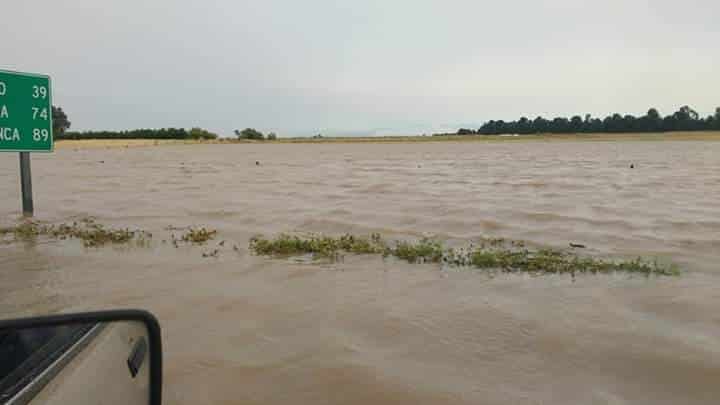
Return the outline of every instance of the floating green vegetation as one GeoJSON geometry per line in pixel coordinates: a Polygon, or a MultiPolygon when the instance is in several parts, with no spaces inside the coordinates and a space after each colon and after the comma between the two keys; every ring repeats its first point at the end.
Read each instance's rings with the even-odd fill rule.
{"type": "Polygon", "coordinates": [[[483,269],[499,269],[506,272],[524,272],[536,274],[551,273],[565,274],[586,273],[596,274],[617,272],[638,273],[649,275],[679,275],[679,269],[673,265],[664,265],[657,262],[638,258],[631,260],[612,261],[588,256],[580,256],[571,252],[553,249],[527,250],[529,249],[515,250],[501,249],[495,250],[477,249],[469,252],[469,262],[472,266],[483,269]]]}
{"type": "Polygon", "coordinates": [[[434,263],[438,263],[442,261],[445,253],[442,244],[439,242],[428,238],[424,238],[417,242],[410,242],[398,241],[393,248],[388,249],[389,254],[412,263],[422,263],[427,262],[434,263]]]}
{"type": "Polygon", "coordinates": [[[134,243],[142,245],[147,244],[152,237],[150,233],[138,230],[108,228],[95,222],[93,218],[86,218],[69,224],[43,224],[31,221],[24,221],[15,226],[0,228],[0,236],[6,238],[9,234],[16,240],[28,241],[43,236],[61,240],[70,239],[78,239],[83,241],[85,247],[97,247],[109,244],[121,244],[134,243]]]}
{"type": "Polygon", "coordinates": [[[264,255],[272,255],[289,256],[305,254],[310,254],[326,258],[337,258],[341,252],[346,252],[358,254],[386,254],[387,247],[378,234],[373,234],[369,238],[350,235],[344,235],[339,238],[334,238],[326,236],[312,235],[304,238],[282,234],[274,240],[265,239],[261,237],[255,237],[250,240],[251,250],[257,254],[264,255]]]}
{"type": "Polygon", "coordinates": [[[491,271],[500,271],[510,273],[549,274],[603,274],[617,272],[637,273],[648,275],[678,275],[681,271],[674,265],[666,265],[640,258],[628,261],[623,260],[615,261],[587,256],[580,256],[570,251],[544,248],[538,249],[528,249],[522,241],[510,241],[503,239],[493,239],[483,240],[478,246],[472,245],[465,248],[456,249],[444,247],[440,241],[426,238],[414,242],[398,241],[393,244],[385,242],[380,235],[374,234],[369,237],[357,236],[347,234],[337,238],[322,235],[298,236],[283,234],[274,239],[267,239],[259,236],[251,239],[250,250],[256,254],[268,256],[290,256],[308,254],[321,258],[335,259],[346,253],[371,254],[381,254],[385,256],[392,256],[411,263],[442,263],[449,266],[470,267],[491,271]]]}
{"type": "Polygon", "coordinates": [[[33,238],[39,235],[42,231],[41,226],[33,222],[29,221],[25,221],[15,226],[4,227],[0,228],[0,235],[4,238],[8,236],[13,236],[17,240],[25,240],[33,238]]]}
{"type": "Polygon", "coordinates": [[[217,234],[217,230],[209,230],[203,227],[197,228],[189,227],[185,233],[181,235],[180,240],[184,242],[195,244],[204,244],[210,240],[214,239],[217,234]]]}

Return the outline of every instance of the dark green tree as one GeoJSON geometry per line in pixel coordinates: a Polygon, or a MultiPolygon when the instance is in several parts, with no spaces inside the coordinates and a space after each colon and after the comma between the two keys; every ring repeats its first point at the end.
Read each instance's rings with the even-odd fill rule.
{"type": "Polygon", "coordinates": [[[265,139],[263,133],[252,128],[247,128],[241,131],[235,130],[235,132],[236,136],[240,139],[257,140],[261,140],[265,139]]]}
{"type": "Polygon", "coordinates": [[[198,127],[194,127],[189,131],[188,135],[190,139],[201,140],[210,140],[217,139],[218,135],[204,129],[198,127]]]}
{"type": "Polygon", "coordinates": [[[644,117],[640,118],[640,122],[641,121],[639,125],[642,132],[657,132],[662,130],[662,118],[658,110],[654,108],[650,108],[644,117]]]}
{"type": "Polygon", "coordinates": [[[698,129],[698,124],[699,114],[694,110],[688,106],[682,106],[677,112],[673,114],[675,121],[675,128],[678,130],[689,131],[698,129]]]}
{"type": "Polygon", "coordinates": [[[624,119],[620,114],[616,113],[611,116],[606,117],[603,121],[604,128],[604,132],[616,133],[623,132],[624,126],[624,119]]]}
{"type": "Polygon", "coordinates": [[[536,133],[543,133],[548,131],[548,121],[539,115],[534,121],[533,119],[533,132],[536,133]]]}
{"type": "Polygon", "coordinates": [[[532,124],[532,122],[526,117],[521,117],[520,119],[515,126],[515,132],[519,134],[528,134],[533,133],[532,124]]]}
{"type": "Polygon", "coordinates": [[[583,120],[580,116],[576,115],[571,118],[570,123],[570,132],[577,133],[583,132],[583,120]]]}
{"type": "Polygon", "coordinates": [[[623,117],[623,121],[622,132],[638,132],[638,128],[637,121],[638,121],[634,116],[630,115],[626,115],[623,117]]]}
{"type": "Polygon", "coordinates": [[[53,133],[56,138],[62,138],[66,130],[71,127],[71,123],[68,119],[66,114],[61,107],[52,106],[53,133]]]}
{"type": "Polygon", "coordinates": [[[570,132],[570,122],[567,118],[563,117],[555,117],[550,123],[550,131],[548,132],[555,133],[566,133],[570,132]]]}

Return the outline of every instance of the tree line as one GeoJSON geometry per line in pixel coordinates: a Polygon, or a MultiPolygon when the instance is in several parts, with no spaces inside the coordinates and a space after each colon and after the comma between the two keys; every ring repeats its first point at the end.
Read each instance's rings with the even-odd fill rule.
{"type": "Polygon", "coordinates": [[[694,110],[688,106],[683,106],[677,112],[663,117],[655,108],[650,108],[645,115],[638,117],[630,115],[613,114],[602,119],[593,117],[588,113],[584,118],[578,115],[569,118],[559,117],[550,120],[539,116],[534,119],[523,117],[515,121],[492,120],[485,123],[477,130],[462,128],[456,133],[460,135],[472,135],[477,134],[486,135],[509,134],[569,133],[643,133],[681,131],[699,131],[720,130],[720,107],[717,108],[714,115],[703,118],[694,110]]]}
{"type": "MultiPolygon", "coordinates": [[[[218,139],[218,135],[204,129],[195,127],[189,130],[182,128],[142,129],[119,131],[94,131],[72,132],[66,131],[72,126],[66,114],[61,107],[52,106],[53,130],[53,135],[56,140],[75,140],[98,139],[151,139],[162,140],[167,139],[190,140],[211,140],[218,139]]],[[[234,132],[238,139],[245,140],[277,140],[277,135],[271,132],[266,135],[259,131],[252,128],[247,128],[241,131],[236,129],[234,132]]]]}
{"type": "Polygon", "coordinates": [[[119,131],[94,131],[72,132],[66,131],[72,126],[66,114],[61,107],[52,106],[53,130],[53,135],[56,140],[108,139],[158,139],[201,140],[210,140],[217,139],[218,135],[204,129],[196,127],[187,130],[183,128],[142,129],[119,131]]]}
{"type": "Polygon", "coordinates": [[[201,128],[194,128],[187,130],[184,128],[163,128],[159,129],[141,129],[121,131],[95,131],[73,132],[54,132],[55,139],[62,140],[97,139],[155,139],[159,140],[168,139],[191,140],[208,140],[217,139],[218,135],[201,128]]]}

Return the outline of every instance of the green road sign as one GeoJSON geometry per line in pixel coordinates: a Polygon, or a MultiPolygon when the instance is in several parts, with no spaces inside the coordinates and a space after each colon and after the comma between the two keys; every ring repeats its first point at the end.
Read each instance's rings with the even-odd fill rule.
{"type": "Polygon", "coordinates": [[[53,148],[51,90],[51,82],[49,76],[0,70],[0,151],[29,152],[51,152],[53,148]]]}

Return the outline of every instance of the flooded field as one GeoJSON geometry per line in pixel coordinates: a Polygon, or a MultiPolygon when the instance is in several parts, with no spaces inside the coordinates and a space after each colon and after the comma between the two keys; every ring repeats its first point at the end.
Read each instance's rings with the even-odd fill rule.
{"type": "MultiPolygon", "coordinates": [[[[99,223],[148,231],[154,235],[147,246],[84,247],[78,240],[44,240],[0,243],[0,317],[136,306],[154,311],[162,323],[165,348],[165,396],[167,404],[399,404],[579,404],[715,404],[720,390],[720,142],[543,142],[360,144],[187,145],[88,150],[65,148],[52,154],[32,156],[36,219],[57,224],[91,216],[99,223]],[[271,237],[283,232],[380,233],[386,237],[411,240],[430,235],[453,245],[488,237],[503,237],[556,248],[581,243],[586,254],[617,258],[647,257],[677,264],[683,272],[679,277],[646,277],[624,274],[570,277],[552,276],[488,275],[480,271],[443,269],[435,264],[416,265],[378,256],[349,255],[337,262],[257,257],[248,250],[249,239],[258,233],[271,237]],[[204,245],[172,244],[173,235],[186,225],[218,230],[217,237],[204,245]]],[[[17,154],[0,155],[0,225],[14,225],[20,212],[17,154]]]]}

